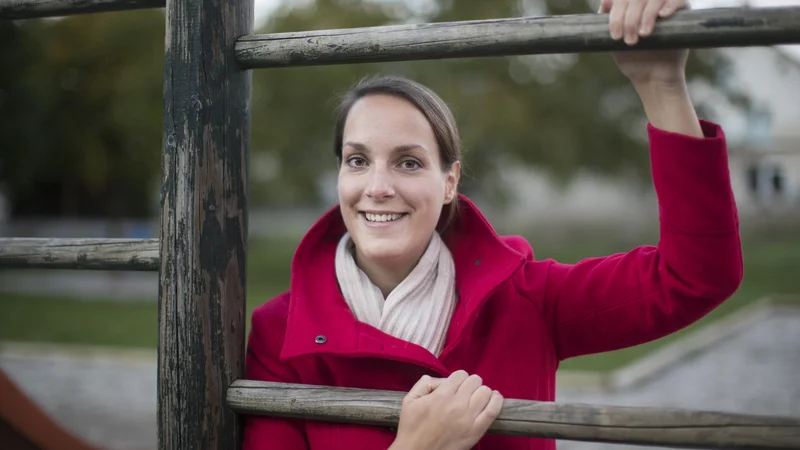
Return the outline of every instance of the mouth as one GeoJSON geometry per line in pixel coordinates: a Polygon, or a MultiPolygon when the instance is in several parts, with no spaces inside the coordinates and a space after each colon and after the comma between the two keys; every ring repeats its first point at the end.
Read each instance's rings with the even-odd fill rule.
{"type": "Polygon", "coordinates": [[[399,220],[408,215],[407,213],[381,213],[365,212],[363,211],[359,213],[365,218],[368,223],[378,224],[395,222],[399,220]]]}

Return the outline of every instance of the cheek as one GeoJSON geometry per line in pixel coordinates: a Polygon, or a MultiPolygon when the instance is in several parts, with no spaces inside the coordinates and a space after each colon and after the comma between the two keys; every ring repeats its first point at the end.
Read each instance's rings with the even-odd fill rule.
{"type": "Polygon", "coordinates": [[[445,193],[443,185],[439,180],[432,180],[422,183],[412,183],[409,188],[408,192],[418,205],[426,209],[426,215],[436,215],[442,206],[445,193]]]}
{"type": "Polygon", "coordinates": [[[345,176],[340,176],[337,182],[337,191],[340,203],[345,205],[357,201],[360,191],[356,183],[352,180],[345,176]]]}

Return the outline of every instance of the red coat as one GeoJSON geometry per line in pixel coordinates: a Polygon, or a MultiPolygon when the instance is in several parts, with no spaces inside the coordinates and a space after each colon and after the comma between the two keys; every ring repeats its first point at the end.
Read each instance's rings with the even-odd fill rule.
{"type": "MultiPolygon", "coordinates": [[[[739,286],[743,272],[737,214],[730,182],[725,140],[722,130],[715,124],[703,122],[704,140],[671,133],[648,126],[652,171],[660,212],[661,237],[658,246],[641,246],[626,253],[587,259],[574,264],[535,260],[530,244],[519,236],[498,236],[476,207],[462,195],[459,225],[445,238],[455,260],[459,298],[441,357],[437,358],[421,347],[402,341],[354,319],[339,291],[334,268],[336,245],[345,230],[338,207],[333,208],[306,233],[293,258],[290,291],[256,308],[253,314],[246,361],[247,379],[374,389],[408,391],[423,374],[444,378],[457,369],[479,374],[487,385],[507,398],[554,401],[556,372],[561,359],[624,348],[659,338],[694,323],[730,296],[739,286]]],[[[387,450],[396,435],[391,430],[373,427],[259,417],[247,417],[243,450],[270,449],[338,449],[387,450]]],[[[555,449],[554,440],[488,435],[479,442],[478,449],[555,449]]]]}

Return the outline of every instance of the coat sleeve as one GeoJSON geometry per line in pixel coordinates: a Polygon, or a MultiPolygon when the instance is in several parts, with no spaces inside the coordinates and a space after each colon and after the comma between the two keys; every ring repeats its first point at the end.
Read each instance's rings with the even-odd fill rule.
{"type": "Polygon", "coordinates": [[[738,289],[744,274],[736,206],[730,180],[726,143],[722,129],[716,124],[701,120],[704,137],[699,138],[672,133],[648,125],[652,175],[659,208],[660,239],[656,246],[640,246],[626,253],[583,260],[575,264],[562,264],[550,260],[538,266],[539,278],[544,271],[543,289],[545,316],[549,318],[555,348],[560,359],[629,347],[657,339],[687,326],[701,318],[728,298],[738,289]]]}
{"type": "MultiPolygon", "coordinates": [[[[251,380],[299,383],[299,375],[288,365],[281,362],[278,357],[282,339],[269,339],[277,327],[270,326],[273,321],[267,319],[269,303],[254,311],[251,323],[251,329],[248,339],[245,364],[245,378],[251,380]]],[[[309,446],[307,441],[304,427],[301,421],[253,415],[244,417],[244,433],[242,449],[247,450],[307,450],[309,446]]]]}

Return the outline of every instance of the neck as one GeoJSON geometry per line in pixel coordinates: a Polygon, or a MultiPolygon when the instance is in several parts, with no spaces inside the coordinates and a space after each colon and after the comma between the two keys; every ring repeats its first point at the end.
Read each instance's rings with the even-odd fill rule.
{"type": "Polygon", "coordinates": [[[380,264],[367,260],[356,251],[354,256],[357,266],[365,273],[372,283],[380,289],[385,298],[410,274],[422,255],[420,255],[410,263],[392,265],[380,264]]]}
{"type": "Polygon", "coordinates": [[[384,299],[402,282],[408,277],[428,250],[432,240],[429,239],[424,247],[418,250],[417,254],[411,259],[405,258],[386,261],[378,261],[370,260],[365,257],[355,247],[354,258],[356,264],[367,276],[374,285],[380,289],[384,299]]]}

